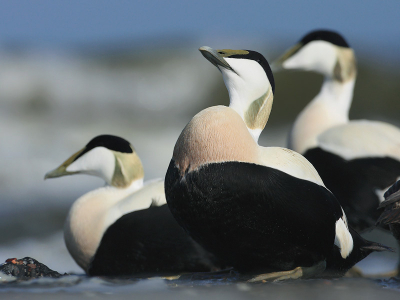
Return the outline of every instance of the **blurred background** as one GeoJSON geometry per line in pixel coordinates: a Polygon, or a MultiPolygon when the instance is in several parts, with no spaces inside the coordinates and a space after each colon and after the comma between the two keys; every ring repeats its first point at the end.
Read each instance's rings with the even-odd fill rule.
{"type": "MultiPolygon", "coordinates": [[[[354,49],[357,57],[359,70],[350,117],[384,120],[400,126],[400,2],[396,0],[356,1],[284,1],[157,1],[47,0],[27,1],[0,1],[0,263],[10,257],[31,256],[60,272],[82,272],[69,256],[64,245],[62,231],[64,220],[73,201],[86,192],[103,185],[102,179],[80,175],[43,181],[44,174],[59,165],[96,135],[108,133],[124,137],[134,145],[144,165],[147,179],[164,176],[170,160],[175,142],[182,129],[195,113],[211,105],[228,104],[228,96],[219,71],[203,58],[198,51],[199,46],[207,45],[216,48],[249,49],[260,51],[270,62],[313,29],[331,29],[340,32],[354,49]]],[[[296,115],[318,92],[322,79],[320,75],[302,72],[275,74],[276,90],[272,114],[259,143],[264,146],[285,146],[288,130],[296,115]]],[[[374,269],[394,267],[395,255],[379,260],[369,260],[374,269]]],[[[378,231],[374,237],[386,236],[378,231]]]]}

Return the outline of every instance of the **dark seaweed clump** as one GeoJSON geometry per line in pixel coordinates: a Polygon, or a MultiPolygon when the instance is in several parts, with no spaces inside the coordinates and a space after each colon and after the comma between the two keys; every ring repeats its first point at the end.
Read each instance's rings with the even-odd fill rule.
{"type": "Polygon", "coordinates": [[[68,275],[67,273],[61,274],[56,271],[52,270],[45,265],[34,259],[30,257],[25,257],[21,259],[11,258],[7,259],[5,263],[0,266],[0,271],[8,275],[13,276],[17,278],[17,280],[26,280],[43,277],[55,278],[59,278],[63,276],[68,275]]]}

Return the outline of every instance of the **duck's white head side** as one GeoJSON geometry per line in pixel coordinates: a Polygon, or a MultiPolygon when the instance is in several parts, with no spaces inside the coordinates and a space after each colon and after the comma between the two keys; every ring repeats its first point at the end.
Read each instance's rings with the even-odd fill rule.
{"type": "Polygon", "coordinates": [[[254,139],[257,141],[268,120],[269,115],[272,107],[273,97],[275,87],[273,75],[266,59],[260,53],[250,50],[233,50],[227,49],[217,50],[204,46],[199,49],[203,56],[218,68],[221,72],[230,97],[230,107],[236,111],[242,118],[254,139]]]}
{"type": "Polygon", "coordinates": [[[77,174],[86,174],[96,176],[105,180],[107,186],[92,191],[82,196],[75,201],[69,212],[64,228],[64,236],[67,248],[74,260],[88,273],[90,264],[101,241],[103,235],[107,228],[119,218],[123,212],[115,213],[112,209],[116,204],[130,194],[142,188],[144,173],[141,162],[132,145],[127,141],[119,137],[108,135],[101,135],[94,138],[82,149],[74,154],[58,167],[45,175],[45,179],[77,174]]]}
{"type": "Polygon", "coordinates": [[[318,30],[309,33],[305,36],[295,45],[288,50],[272,64],[272,69],[277,71],[281,69],[291,69],[313,71],[321,74],[325,77],[340,82],[346,82],[356,77],[356,62],[354,53],[344,38],[339,34],[335,32],[327,30],[318,30]]]}
{"type": "Polygon", "coordinates": [[[45,178],[54,178],[68,175],[79,174],[86,174],[96,176],[102,178],[108,185],[120,188],[125,188],[129,186],[135,181],[139,181],[143,182],[144,172],[142,164],[132,145],[126,140],[116,136],[108,135],[101,135],[94,138],[82,149],[74,154],[58,167],[55,169],[46,173],[45,178]]]}
{"type": "Polygon", "coordinates": [[[296,69],[316,72],[324,75],[324,80],[320,92],[314,98],[302,111],[296,119],[289,137],[289,147],[298,152],[304,154],[307,150],[318,146],[317,138],[322,133],[330,128],[349,122],[349,112],[353,96],[354,87],[356,76],[356,64],[354,52],[343,37],[339,34],[335,32],[326,30],[317,30],[306,35],[294,46],[273,62],[271,67],[275,71],[296,69]]]}

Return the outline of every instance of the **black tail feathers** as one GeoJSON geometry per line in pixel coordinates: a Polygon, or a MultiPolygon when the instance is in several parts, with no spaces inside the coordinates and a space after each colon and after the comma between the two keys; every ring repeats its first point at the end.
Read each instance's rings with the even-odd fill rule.
{"type": "Polygon", "coordinates": [[[364,246],[361,247],[361,249],[369,251],[371,251],[376,252],[374,251],[380,252],[385,251],[394,252],[396,251],[392,248],[379,243],[368,241],[366,241],[368,244],[364,246]]]}
{"type": "Polygon", "coordinates": [[[395,183],[386,191],[384,195],[385,199],[386,199],[391,195],[400,190],[400,180],[399,180],[395,183]]]}
{"type": "Polygon", "coordinates": [[[400,201],[400,180],[395,183],[386,191],[384,195],[385,199],[379,206],[378,209],[384,207],[385,207],[398,201],[400,201]]]}
{"type": "Polygon", "coordinates": [[[367,240],[362,237],[355,230],[350,227],[349,228],[350,232],[352,236],[354,244],[353,248],[354,247],[358,248],[365,253],[365,252],[369,253],[367,255],[372,252],[376,252],[374,251],[380,252],[385,251],[394,252],[396,251],[392,248],[379,243],[367,240]]]}
{"type": "Polygon", "coordinates": [[[400,223],[400,209],[387,209],[381,214],[376,223],[376,226],[383,226],[395,223],[400,223]]]}
{"type": "Polygon", "coordinates": [[[376,223],[376,226],[382,226],[396,223],[400,225],[400,179],[390,187],[384,194],[385,200],[379,205],[378,209],[385,207],[385,211],[381,214],[376,223]]]}

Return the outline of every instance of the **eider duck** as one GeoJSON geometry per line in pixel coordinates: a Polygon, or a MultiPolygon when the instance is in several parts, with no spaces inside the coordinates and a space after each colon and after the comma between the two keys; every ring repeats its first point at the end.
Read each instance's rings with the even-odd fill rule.
{"type": "Polygon", "coordinates": [[[355,55],[352,49],[343,37],[336,32],[324,30],[318,30],[308,34],[272,64],[272,69],[297,69],[316,72],[323,75],[324,79],[320,92],[303,110],[296,119],[289,136],[289,148],[302,154],[314,165],[329,190],[338,198],[348,217],[349,223],[355,230],[363,230],[374,225],[380,213],[376,209],[383,200],[383,191],[393,184],[400,175],[400,129],[384,122],[364,120],[349,121],[349,114],[357,72],[355,55]]]}
{"type": "MultiPolygon", "coordinates": [[[[376,225],[379,226],[389,226],[390,229],[393,235],[396,239],[400,246],[400,179],[391,187],[384,193],[385,200],[381,203],[379,208],[384,208],[383,212],[379,218],[376,225]]],[[[400,274],[400,262],[396,271],[393,275],[395,276],[400,274]]]]}
{"type": "Polygon", "coordinates": [[[163,180],[159,179],[143,183],[144,172],[142,164],[132,145],[124,139],[116,136],[108,135],[101,135],[94,138],[81,150],[75,153],[57,168],[47,173],[44,179],[76,174],[86,174],[100,177],[106,182],[106,186],[91,191],[76,200],[70,210],[64,228],[64,236],[66,245],[71,255],[80,267],[89,275],[122,276],[150,273],[155,274],[175,274],[183,272],[206,271],[214,270],[215,258],[189,237],[175,221],[166,205],[163,180]]]}
{"type": "Polygon", "coordinates": [[[375,250],[386,250],[386,247],[365,240],[347,226],[346,216],[337,200],[324,185],[316,170],[302,155],[288,149],[276,147],[260,147],[256,141],[267,122],[271,109],[274,91],[274,79],[268,63],[260,53],[249,50],[217,50],[201,46],[200,50],[204,57],[217,67],[221,72],[230,97],[230,107],[218,106],[208,108],[195,115],[183,130],[176,143],[171,161],[165,177],[165,192],[168,205],[176,220],[197,242],[226,264],[246,273],[257,274],[268,272],[272,273],[254,277],[251,281],[314,277],[319,276],[341,276],[357,262],[375,250]]]}

